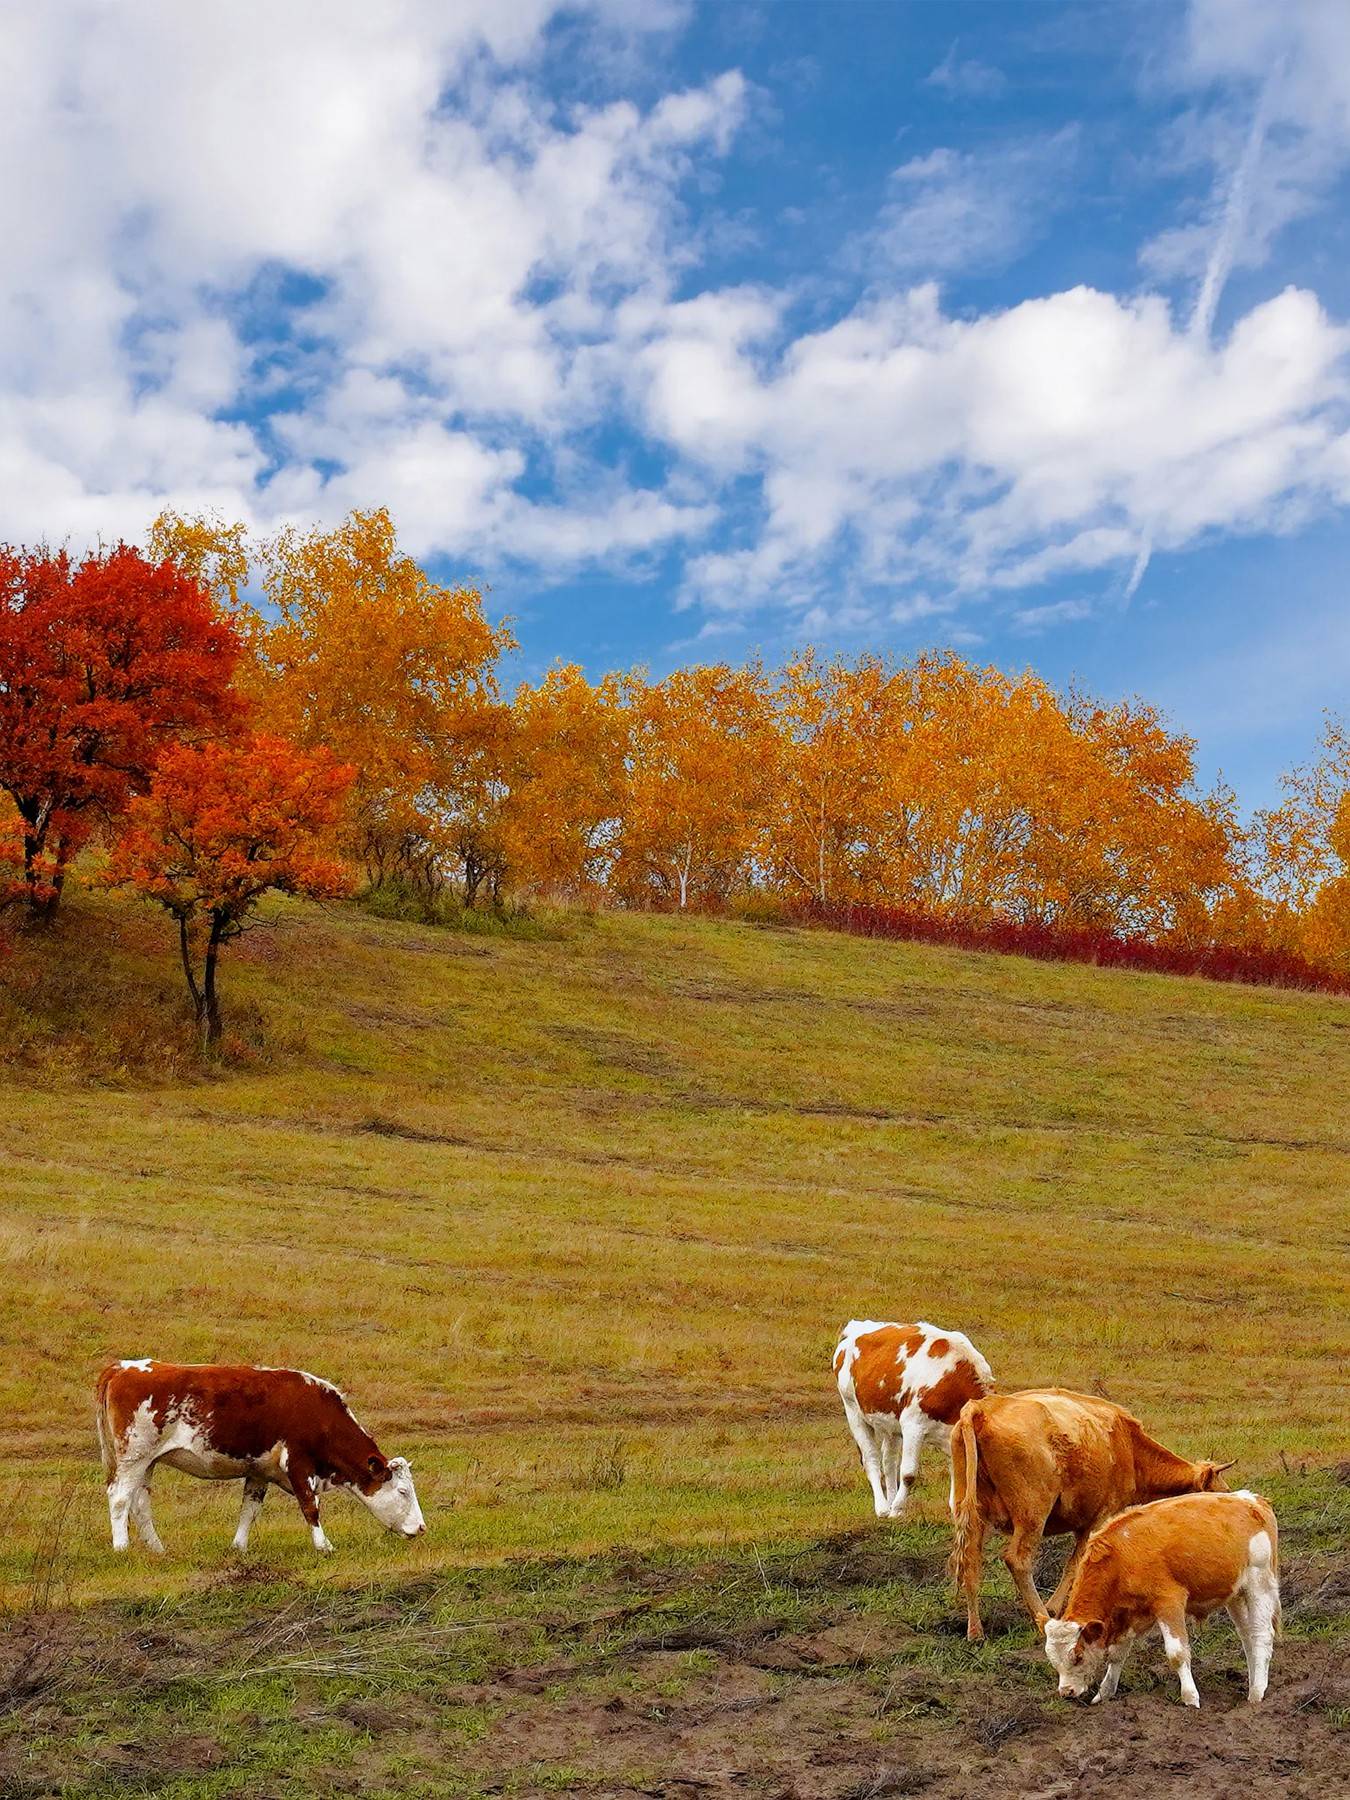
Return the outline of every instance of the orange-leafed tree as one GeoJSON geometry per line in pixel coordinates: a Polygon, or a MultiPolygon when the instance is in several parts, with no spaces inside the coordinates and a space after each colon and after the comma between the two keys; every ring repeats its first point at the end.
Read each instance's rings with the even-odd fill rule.
{"type": "Polygon", "coordinates": [[[475,589],[437,584],[400,548],[388,512],[355,512],[333,530],[284,530],[258,548],[262,587],[276,618],[258,642],[257,700],[260,722],[303,747],[327,746],[357,769],[346,841],[376,882],[398,867],[397,845],[405,840],[450,848],[471,827],[499,731],[496,659],[513,641],[508,630],[488,622],[475,589]]]}
{"type": "Polygon", "coordinates": [[[611,674],[592,684],[576,664],[553,667],[538,685],[522,684],[511,708],[507,794],[502,810],[503,855],[514,885],[521,891],[592,899],[603,891],[614,859],[624,802],[629,723],[621,679],[611,674]]]}
{"type": "Polygon", "coordinates": [[[1279,806],[1256,814],[1252,831],[1254,876],[1265,903],[1264,928],[1269,942],[1342,967],[1350,965],[1350,908],[1347,904],[1347,887],[1350,882],[1350,728],[1343,720],[1327,717],[1316,760],[1282,777],[1284,796],[1279,806]]]}
{"type": "Polygon", "coordinates": [[[793,657],[777,676],[772,696],[781,739],[766,853],[772,875],[789,898],[809,898],[821,903],[867,897],[860,870],[867,860],[874,864],[887,831],[895,795],[895,761],[907,716],[907,686],[902,676],[878,656],[863,656],[852,664],[839,660],[826,664],[809,648],[793,657]]]}
{"type": "Polygon", "coordinates": [[[723,665],[682,667],[655,684],[634,675],[625,680],[629,725],[625,803],[619,827],[613,884],[626,901],[684,908],[695,902],[720,903],[751,879],[773,791],[778,741],[766,678],[757,663],[740,668],[723,665]]]}
{"type": "Polygon", "coordinates": [[[237,716],[239,702],[229,686],[240,650],[237,634],[199,584],[168,562],[152,563],[135,550],[122,545],[75,562],[62,553],[0,550],[0,788],[10,795],[21,821],[23,879],[29,908],[36,916],[49,917],[58,903],[68,863],[96,821],[117,816],[134,793],[144,789],[163,747],[182,735],[216,730],[237,716]]]}
{"type": "Polygon", "coordinates": [[[123,830],[113,848],[105,878],[113,885],[127,885],[161,906],[177,921],[182,965],[203,1043],[214,1046],[222,1035],[216,968],[222,945],[241,934],[257,902],[270,891],[316,898],[336,897],[350,891],[350,877],[343,863],[332,854],[331,839],[355,772],[323,749],[308,753],[273,735],[255,734],[199,746],[174,745],[161,756],[148,793],[131,802],[123,830]]]}

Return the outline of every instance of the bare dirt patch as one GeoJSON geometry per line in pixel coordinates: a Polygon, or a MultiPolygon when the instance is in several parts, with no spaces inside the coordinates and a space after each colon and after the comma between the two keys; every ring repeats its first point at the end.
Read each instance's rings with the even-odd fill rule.
{"type": "Polygon", "coordinates": [[[969,1647],[942,1578],[943,1534],[862,1532],[805,1546],[724,1553],[635,1553],[467,1570],[361,1590],[299,1588],[258,1564],[222,1571],[216,1587],[173,1604],[34,1613],[0,1622],[0,1795],[241,1795],[267,1800],[314,1794],[663,1796],[665,1800],[878,1800],[887,1795],[1084,1800],[1098,1796],[1310,1796],[1345,1791],[1350,1773],[1350,1570],[1337,1550],[1325,1501],[1340,1489],[1310,1480],[1303,1523],[1291,1516],[1285,1590],[1287,1628],[1265,1705],[1248,1709],[1237,1641],[1225,1623],[1206,1627],[1195,1648],[1203,1711],[1184,1710],[1157,1646],[1138,1650],[1116,1703],[1095,1709],[1060,1702],[1038,1643],[996,1576],[987,1604],[991,1642],[969,1647]]]}

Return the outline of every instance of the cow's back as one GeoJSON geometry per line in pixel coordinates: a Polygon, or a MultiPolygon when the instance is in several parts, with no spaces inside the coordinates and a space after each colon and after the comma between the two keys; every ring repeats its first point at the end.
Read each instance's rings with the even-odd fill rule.
{"type": "Polygon", "coordinates": [[[987,1396],[972,1403],[965,1413],[974,1430],[978,1459],[978,1490],[992,1522],[1006,1528],[1009,1518],[1024,1512],[1040,1513],[1050,1532],[1081,1529],[1128,1501],[1117,1497],[1123,1445],[1122,1423],[1130,1417],[1110,1401],[1050,1388],[987,1396]]]}
{"type": "Polygon", "coordinates": [[[993,1378],[987,1361],[965,1335],[920,1321],[913,1324],[857,1319],[845,1327],[835,1351],[833,1366],[845,1399],[853,1398],[865,1416],[875,1419],[897,1418],[913,1405],[934,1421],[952,1425],[966,1402],[987,1392],[993,1378]]]}
{"type": "Polygon", "coordinates": [[[1198,1617],[1222,1604],[1243,1585],[1258,1534],[1266,1533],[1270,1566],[1277,1566],[1278,1529],[1272,1509],[1261,1496],[1245,1491],[1237,1493],[1199,1493],[1158,1500],[1130,1508],[1100,1528],[1091,1539],[1079,1585],[1091,1596],[1108,1581],[1128,1590],[1169,1585],[1188,1594],[1191,1610],[1198,1617]]]}
{"type": "Polygon", "coordinates": [[[239,1365],[186,1365],[146,1359],[130,1359],[109,1365],[99,1376],[96,1390],[101,1444],[124,1445],[129,1433],[192,1434],[193,1439],[222,1459],[246,1463],[264,1457],[280,1443],[322,1439],[350,1416],[340,1393],[330,1384],[303,1371],[239,1365]]]}

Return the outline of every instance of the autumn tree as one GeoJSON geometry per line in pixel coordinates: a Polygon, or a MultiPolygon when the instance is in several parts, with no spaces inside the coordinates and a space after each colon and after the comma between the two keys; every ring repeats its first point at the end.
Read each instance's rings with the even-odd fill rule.
{"type": "Polygon", "coordinates": [[[1257,812],[1252,828],[1252,876],[1264,902],[1260,925],[1269,943],[1343,965],[1350,964],[1350,914],[1347,910],[1347,883],[1350,879],[1350,726],[1330,716],[1325,721],[1318,758],[1282,777],[1283,798],[1278,807],[1257,812]]]}
{"type": "Polygon", "coordinates": [[[346,840],[375,883],[408,869],[402,851],[415,844],[429,856],[456,855],[482,805],[501,728],[495,661],[513,641],[507,629],[489,624],[475,589],[439,585],[400,549],[387,511],[354,513],[333,531],[285,529],[258,549],[262,588],[276,616],[259,645],[259,709],[266,726],[304,747],[328,746],[357,770],[346,840]]]}
{"type": "Polygon", "coordinates": [[[132,801],[105,875],[111,885],[127,885],[163,907],[177,923],[181,961],[203,1044],[215,1045],[222,1034],[216,968],[221,947],[244,931],[249,914],[268,891],[316,898],[335,897],[350,891],[350,878],[329,843],[355,772],[323,750],[305,752],[273,735],[257,734],[199,746],[171,746],[160,758],[148,793],[132,801]]]}
{"type": "Polygon", "coordinates": [[[121,545],[74,562],[63,552],[0,550],[0,788],[10,795],[21,821],[23,880],[31,913],[48,918],[59,901],[68,863],[97,820],[115,817],[146,784],[162,748],[181,735],[216,729],[237,715],[238,704],[228,685],[240,651],[237,635],[199,584],[168,562],[152,563],[133,549],[121,545]]]}
{"type": "Polygon", "coordinates": [[[679,668],[657,683],[630,675],[624,685],[629,717],[625,803],[619,829],[613,880],[618,895],[630,901],[687,907],[692,901],[721,902],[749,878],[762,841],[765,813],[772,795],[777,743],[767,683],[758,664],[740,668],[722,665],[679,668]]]}
{"type": "Polygon", "coordinates": [[[772,686],[774,711],[781,737],[767,853],[775,877],[789,896],[819,902],[860,897],[860,862],[883,833],[904,703],[896,672],[877,656],[865,656],[851,664],[837,659],[827,665],[809,648],[789,660],[772,686]]]}
{"type": "Polygon", "coordinates": [[[610,675],[592,684],[576,664],[552,668],[538,685],[521,684],[511,710],[507,792],[502,811],[503,855],[518,890],[593,898],[604,890],[615,859],[625,799],[629,719],[621,677],[610,675]]]}

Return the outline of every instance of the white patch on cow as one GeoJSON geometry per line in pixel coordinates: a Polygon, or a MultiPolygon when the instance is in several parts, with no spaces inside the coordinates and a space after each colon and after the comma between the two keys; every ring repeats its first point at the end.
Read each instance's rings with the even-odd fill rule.
{"type": "Polygon", "coordinates": [[[1158,1621],[1165,1652],[1169,1662],[1178,1676],[1183,1703],[1199,1709],[1200,1703],[1199,1693],[1192,1675],[1189,1644],[1185,1637],[1178,1635],[1166,1621],[1158,1621]]]}
{"type": "Polygon", "coordinates": [[[372,1494],[363,1494],[358,1487],[354,1490],[384,1527],[407,1537],[417,1536],[425,1530],[425,1522],[416,1494],[410,1467],[406,1459],[394,1456],[389,1462],[389,1476],[372,1494]]]}
{"type": "Polygon", "coordinates": [[[312,1536],[314,1547],[319,1552],[326,1554],[333,1552],[333,1546],[327,1537],[321,1524],[317,1523],[312,1528],[312,1536]]]}
{"type": "Polygon", "coordinates": [[[142,1359],[124,1359],[117,1364],[121,1369],[128,1370],[132,1369],[147,1373],[153,1367],[153,1359],[144,1358],[142,1359]]]}
{"type": "Polygon", "coordinates": [[[1075,1653],[1079,1648],[1080,1625],[1076,1622],[1049,1617],[1044,1626],[1045,1645],[1047,1656],[1058,1677],[1058,1691],[1062,1697],[1081,1697],[1092,1683],[1096,1669],[1103,1657],[1103,1652],[1084,1649],[1076,1657],[1075,1653]]]}

